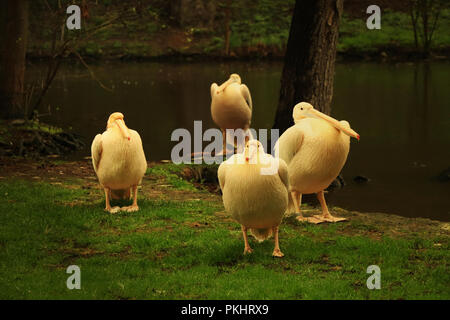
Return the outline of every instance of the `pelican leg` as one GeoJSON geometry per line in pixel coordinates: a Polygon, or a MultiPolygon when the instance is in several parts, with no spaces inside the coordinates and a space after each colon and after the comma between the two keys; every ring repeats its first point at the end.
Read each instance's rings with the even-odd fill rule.
{"type": "Polygon", "coordinates": [[[241,225],[241,229],[243,234],[245,246],[244,251],[244,255],[252,253],[253,251],[249,245],[248,241],[247,232],[247,228],[245,226],[241,225]]]}
{"type": "Polygon", "coordinates": [[[123,207],[122,210],[129,212],[134,212],[139,210],[139,208],[137,204],[137,185],[133,186],[132,185],[133,197],[133,202],[131,206],[123,207]]]}
{"type": "Polygon", "coordinates": [[[120,211],[120,207],[116,206],[117,207],[111,207],[110,202],[110,189],[105,187],[104,189],[105,195],[105,211],[107,211],[113,214],[114,213],[116,213],[120,211]]]}
{"type": "Polygon", "coordinates": [[[302,215],[300,207],[301,205],[302,194],[297,191],[291,191],[291,195],[295,210],[295,211],[300,215],[296,217],[297,220],[302,222],[307,221],[307,218],[306,218],[302,215]]]}
{"type": "Polygon", "coordinates": [[[226,154],[227,150],[226,132],[225,129],[221,129],[223,138],[223,145],[222,154],[226,154]]]}
{"type": "Polygon", "coordinates": [[[279,231],[279,226],[274,226],[272,230],[273,230],[275,245],[274,250],[272,255],[275,257],[279,257],[280,258],[284,256],[284,255],[281,251],[279,245],[279,239],[278,235],[279,231]]]}
{"type": "Polygon", "coordinates": [[[223,146],[222,151],[221,151],[214,155],[217,156],[226,156],[230,151],[233,155],[234,151],[235,150],[228,150],[227,147],[227,140],[226,131],[225,129],[221,129],[222,133],[223,141],[223,146]]]}
{"type": "Polygon", "coordinates": [[[329,211],[325,200],[324,193],[325,192],[321,191],[317,193],[317,197],[321,205],[322,209],[322,214],[319,216],[314,216],[309,219],[309,222],[317,224],[317,223],[326,222],[336,222],[348,220],[345,218],[332,216],[329,211]]]}

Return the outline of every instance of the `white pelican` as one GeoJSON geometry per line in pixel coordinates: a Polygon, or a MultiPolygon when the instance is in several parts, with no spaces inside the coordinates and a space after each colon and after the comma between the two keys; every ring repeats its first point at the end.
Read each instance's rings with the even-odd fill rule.
{"type": "Polygon", "coordinates": [[[212,101],[211,104],[211,113],[213,121],[219,126],[222,131],[223,139],[223,153],[226,153],[226,129],[242,129],[245,135],[245,141],[253,138],[248,130],[250,126],[252,114],[252,101],[249,89],[245,84],[241,84],[241,77],[237,74],[231,74],[228,80],[219,86],[215,83],[212,84],[210,89],[212,101]]]}
{"type": "Polygon", "coordinates": [[[137,203],[137,187],[145,173],[147,168],[147,164],[140,136],[136,131],[128,128],[125,124],[122,113],[116,112],[111,114],[108,120],[106,130],[103,134],[97,134],[92,143],[91,150],[93,166],[100,183],[104,189],[106,200],[106,206],[105,210],[111,213],[119,212],[120,207],[110,207],[110,198],[130,198],[130,188],[133,192],[133,202],[131,206],[125,207],[121,209],[130,212],[139,210],[137,203]]]}
{"type": "Polygon", "coordinates": [[[241,226],[245,244],[244,254],[253,252],[248,243],[247,228],[258,241],[262,241],[274,234],[275,246],[272,256],[284,257],[279,247],[278,229],[288,204],[288,175],[286,163],[280,159],[275,159],[264,151],[263,145],[258,140],[251,140],[245,144],[244,152],[232,156],[220,165],[218,171],[219,182],[223,195],[223,201],[225,209],[241,226]],[[262,169],[272,168],[270,174],[262,174],[262,169]]]}
{"type": "Polygon", "coordinates": [[[294,210],[301,215],[297,219],[301,221],[308,221],[313,223],[342,221],[347,219],[332,216],[327,207],[324,196],[324,191],[339,174],[346,161],[350,146],[350,136],[359,140],[359,135],[352,129],[347,121],[339,121],[316,110],[309,103],[301,102],[294,107],[293,114],[295,125],[286,130],[276,143],[275,150],[279,153],[279,157],[288,163],[290,192],[291,196],[288,212],[294,210]],[[322,214],[307,219],[303,217],[300,210],[302,194],[310,194],[316,193],[322,208],[322,214]]]}

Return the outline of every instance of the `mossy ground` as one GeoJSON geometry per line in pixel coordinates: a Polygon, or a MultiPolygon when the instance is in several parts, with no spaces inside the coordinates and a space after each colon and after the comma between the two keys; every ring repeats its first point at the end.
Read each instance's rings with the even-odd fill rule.
{"type": "MultiPolygon", "coordinates": [[[[69,162],[44,160],[39,162],[21,160],[2,159],[0,171],[0,282],[2,287],[0,298],[5,299],[262,299],[449,299],[449,224],[423,219],[408,219],[386,214],[365,214],[332,208],[337,215],[348,217],[350,222],[335,224],[312,225],[299,223],[292,217],[284,219],[280,230],[280,245],[286,257],[278,259],[272,257],[273,239],[260,243],[250,239],[254,252],[250,255],[243,256],[243,243],[240,228],[224,211],[220,196],[195,188],[186,181],[181,182],[173,176],[177,168],[169,164],[151,164],[139,193],[140,211],[133,213],[122,212],[112,215],[103,211],[104,201],[89,161],[69,162]],[[366,286],[368,265],[378,265],[381,269],[381,290],[369,290],[366,286]],[[74,264],[81,268],[81,290],[68,290],[66,268],[74,264]]],[[[319,213],[317,208],[305,206],[305,214],[319,213]]]]}
{"type": "Polygon", "coordinates": [[[43,155],[59,155],[80,149],[84,146],[84,142],[76,134],[69,132],[62,129],[36,120],[29,120],[17,119],[12,121],[0,120],[0,156],[22,156],[38,158],[43,155]]]}

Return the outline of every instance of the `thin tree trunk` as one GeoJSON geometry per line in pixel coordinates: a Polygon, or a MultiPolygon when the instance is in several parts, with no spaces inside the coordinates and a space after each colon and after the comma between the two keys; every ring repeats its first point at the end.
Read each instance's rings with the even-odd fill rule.
{"type": "Polygon", "coordinates": [[[326,113],[330,112],[332,100],[336,50],[340,18],[343,10],[343,0],[297,0],[295,5],[286,52],[282,76],[279,102],[275,120],[274,127],[284,131],[293,124],[292,119],[292,110],[295,104],[304,101],[311,103],[315,108],[326,113]]]}
{"type": "Polygon", "coordinates": [[[417,6],[414,0],[410,0],[409,2],[410,10],[411,23],[413,28],[414,40],[415,48],[418,49],[418,40],[417,29],[418,11],[417,6]]]}
{"type": "Polygon", "coordinates": [[[231,26],[231,13],[232,7],[231,9],[232,4],[231,0],[228,0],[227,2],[227,6],[225,10],[225,55],[228,56],[229,56],[230,52],[230,46],[231,26]]]}
{"type": "Polygon", "coordinates": [[[27,42],[28,24],[28,0],[2,0],[0,3],[0,9],[2,15],[0,21],[0,40],[2,44],[2,49],[0,53],[0,117],[5,119],[20,118],[24,116],[24,108],[23,103],[24,97],[23,92],[24,88],[25,60],[27,42]]]}
{"type": "Polygon", "coordinates": [[[429,51],[429,45],[428,26],[429,8],[429,4],[427,0],[422,0],[422,7],[421,11],[422,13],[423,31],[423,53],[424,57],[428,57],[429,51]]]}

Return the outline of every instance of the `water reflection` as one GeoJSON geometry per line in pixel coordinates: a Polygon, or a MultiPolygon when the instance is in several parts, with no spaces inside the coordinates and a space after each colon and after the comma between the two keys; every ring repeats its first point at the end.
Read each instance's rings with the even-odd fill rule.
{"type": "MultiPolygon", "coordinates": [[[[329,196],[329,203],[356,210],[390,212],[412,217],[419,216],[449,220],[449,185],[436,182],[431,178],[450,166],[450,92],[447,88],[450,64],[446,62],[428,64],[387,64],[365,63],[337,64],[332,112],[334,117],[348,120],[361,137],[361,143],[352,143],[349,159],[344,169],[347,187],[329,196]],[[352,181],[352,177],[363,174],[372,179],[368,185],[358,185],[352,181]]],[[[247,63],[237,62],[230,63],[117,63],[92,66],[97,76],[108,86],[115,88],[113,93],[106,91],[90,78],[87,71],[81,67],[65,66],[57,76],[44,102],[44,111],[50,106],[53,114],[45,119],[73,129],[84,136],[89,146],[93,136],[104,129],[108,115],[115,111],[122,111],[129,126],[141,132],[147,157],[151,160],[168,159],[174,142],[169,141],[173,129],[183,127],[193,132],[193,120],[203,120],[203,130],[214,126],[210,116],[210,83],[225,81],[231,73],[239,73],[251,90],[254,107],[252,127],[256,129],[272,127],[278,97],[282,63],[247,63]]],[[[28,74],[30,79],[38,79],[43,66],[30,66],[28,74]]],[[[80,157],[90,154],[88,147],[75,156],[80,157]]]]}

